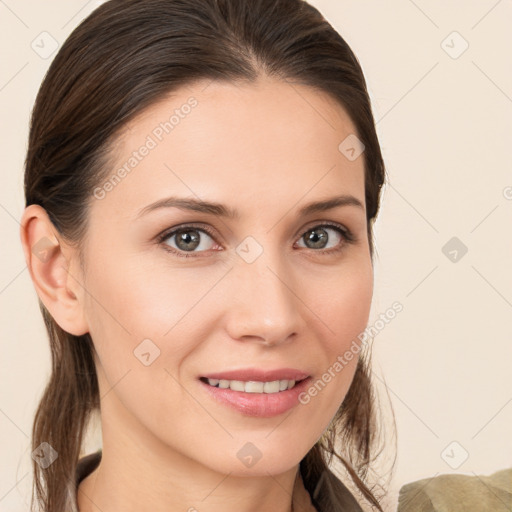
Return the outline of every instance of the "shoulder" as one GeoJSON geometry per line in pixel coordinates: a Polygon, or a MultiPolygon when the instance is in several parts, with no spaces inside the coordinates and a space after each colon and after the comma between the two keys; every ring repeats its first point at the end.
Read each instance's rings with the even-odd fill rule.
{"type": "Polygon", "coordinates": [[[405,512],[413,510],[417,512],[434,512],[448,510],[454,511],[459,510],[467,512],[487,511],[500,512],[510,512],[512,508],[512,467],[487,475],[445,474],[410,482],[400,488],[397,512],[405,512]]]}

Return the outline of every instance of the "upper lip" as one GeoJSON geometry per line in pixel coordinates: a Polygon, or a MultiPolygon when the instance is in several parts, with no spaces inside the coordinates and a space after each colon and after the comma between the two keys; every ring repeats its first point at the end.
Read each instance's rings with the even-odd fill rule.
{"type": "Polygon", "coordinates": [[[300,370],[292,368],[267,369],[249,368],[242,369],[218,372],[201,376],[209,379],[249,381],[270,382],[278,380],[292,380],[299,381],[307,378],[309,374],[300,370]]]}

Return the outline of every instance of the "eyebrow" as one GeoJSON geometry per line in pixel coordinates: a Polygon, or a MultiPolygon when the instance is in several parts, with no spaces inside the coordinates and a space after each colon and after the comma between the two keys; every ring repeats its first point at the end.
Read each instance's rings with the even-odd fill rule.
{"type": "MultiPolygon", "coordinates": [[[[158,200],[140,210],[136,217],[139,218],[153,211],[163,208],[175,208],[203,213],[235,220],[240,219],[240,214],[236,209],[232,209],[220,203],[214,202],[209,202],[191,198],[169,197],[158,200]]],[[[318,201],[311,202],[303,206],[299,211],[299,216],[303,217],[315,213],[326,211],[339,207],[352,206],[360,208],[364,211],[364,206],[359,199],[351,195],[341,195],[318,201]]]]}

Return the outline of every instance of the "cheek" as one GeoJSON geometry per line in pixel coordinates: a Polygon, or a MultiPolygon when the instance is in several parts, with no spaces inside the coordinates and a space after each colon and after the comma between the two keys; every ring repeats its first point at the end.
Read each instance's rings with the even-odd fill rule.
{"type": "Polygon", "coordinates": [[[162,424],[169,421],[168,406],[172,400],[177,409],[186,407],[186,398],[180,389],[178,372],[180,364],[194,347],[195,334],[189,329],[186,336],[183,332],[187,311],[191,309],[193,292],[185,287],[174,279],[176,272],[163,273],[126,259],[118,264],[104,260],[90,269],[88,283],[91,296],[88,303],[88,316],[91,334],[100,364],[98,372],[103,394],[115,388],[104,405],[105,411],[114,416],[121,415],[127,421],[125,409],[130,412],[148,427],[155,424],[155,419],[161,420],[162,424]]]}
{"type": "Polygon", "coordinates": [[[361,264],[352,266],[341,269],[339,273],[331,274],[331,278],[320,287],[316,302],[320,319],[326,326],[326,338],[330,355],[343,353],[352,343],[354,339],[359,342],[358,336],[366,329],[369,317],[373,292],[373,270],[370,262],[361,261],[361,264]]]}
{"type": "Polygon", "coordinates": [[[127,255],[113,262],[106,254],[95,260],[89,269],[87,286],[89,293],[87,308],[90,332],[109,387],[124,377],[129,372],[126,380],[137,382],[140,389],[134,396],[138,396],[159,385],[171,392],[178,392],[178,385],[170,376],[180,379],[181,363],[192,353],[203,340],[208,338],[209,328],[205,304],[211,304],[211,297],[201,303],[201,298],[205,297],[222,275],[222,268],[217,272],[202,270],[150,265],[140,258],[131,258],[127,255]]]}
{"type": "Polygon", "coordinates": [[[353,380],[361,350],[361,342],[358,336],[366,330],[369,316],[373,291],[373,271],[370,260],[366,261],[360,260],[357,265],[348,265],[335,274],[331,273],[330,279],[319,280],[323,283],[314,299],[315,311],[322,312],[317,324],[322,333],[322,340],[325,357],[323,364],[310,386],[299,399],[308,412],[309,420],[326,429],[342,403],[353,380]]]}
{"type": "Polygon", "coordinates": [[[107,255],[96,261],[89,271],[87,286],[92,297],[88,305],[93,319],[101,320],[103,327],[109,327],[120,332],[122,338],[129,337],[133,340],[150,337],[161,338],[183,319],[186,319],[187,314],[212,285],[209,279],[205,282],[190,270],[151,265],[151,258],[136,258],[125,255],[114,260],[107,255]]]}

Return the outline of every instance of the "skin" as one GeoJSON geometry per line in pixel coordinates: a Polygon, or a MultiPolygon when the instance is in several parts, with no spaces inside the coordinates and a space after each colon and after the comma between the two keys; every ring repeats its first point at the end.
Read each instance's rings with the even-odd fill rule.
{"type": "Polygon", "coordinates": [[[112,172],[121,167],[161,121],[193,95],[198,104],[104,199],[91,198],[88,231],[84,247],[85,272],[81,272],[77,249],[64,242],[41,207],[31,204],[22,215],[21,239],[36,291],[58,324],[75,336],[90,332],[94,344],[101,399],[103,458],[98,468],[79,486],[78,501],[81,512],[153,511],[254,512],[261,510],[290,512],[293,488],[300,461],[328,427],[350,386],[357,365],[357,355],[307,405],[299,404],[283,414],[269,418],[251,417],[215,401],[204,391],[197,377],[217,371],[252,367],[269,368],[294,367],[308,372],[316,382],[367,326],[373,290],[373,270],[369,250],[365,209],[363,156],[351,162],[337,148],[344,138],[357,132],[345,110],[329,96],[314,89],[265,77],[250,85],[201,82],[179,90],[153,106],[131,122],[118,138],[112,172]],[[158,209],[136,220],[137,212],[152,202],[171,195],[215,201],[240,210],[239,220],[172,208],[158,209]],[[165,251],[165,246],[186,252],[174,236],[159,244],[154,238],[169,228],[192,222],[212,227],[214,236],[189,228],[202,239],[192,258],[182,258],[165,251]],[[363,208],[344,206],[300,218],[297,213],[303,204],[347,193],[361,201],[363,208]],[[325,228],[329,240],[316,247],[303,234],[329,220],[350,230],[357,241],[349,244],[332,228],[325,228]],[[147,367],[133,354],[137,346],[148,337],[160,350],[160,355],[147,367]],[[264,251],[249,264],[235,250],[250,235],[264,251]],[[249,441],[263,454],[260,460],[248,469],[235,455],[249,441]],[[45,236],[56,244],[46,262],[35,257],[29,249],[45,236]],[[338,248],[342,251],[320,254],[319,250],[338,248]]]}

